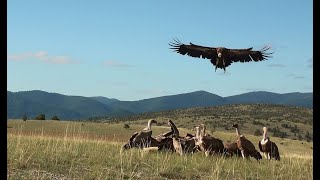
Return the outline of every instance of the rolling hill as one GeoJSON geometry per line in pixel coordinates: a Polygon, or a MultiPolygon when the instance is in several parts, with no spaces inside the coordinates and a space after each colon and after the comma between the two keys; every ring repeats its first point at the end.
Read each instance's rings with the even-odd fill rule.
{"type": "Polygon", "coordinates": [[[253,104],[257,103],[272,104],[278,104],[311,108],[313,107],[313,93],[294,93],[280,94],[260,91],[258,92],[251,92],[227,97],[223,97],[204,91],[198,91],[189,93],[166,96],[134,101],[121,101],[114,99],[99,96],[93,97],[73,96],[69,96],[56,93],[51,93],[39,90],[27,91],[13,92],[7,91],[7,118],[21,118],[23,114],[27,114],[28,118],[32,118],[41,113],[45,113],[47,118],[57,115],[61,119],[67,119],[71,120],[76,119],[86,119],[90,117],[101,116],[123,116],[147,112],[152,112],[197,107],[205,107],[232,104],[253,104]]]}
{"type": "Polygon", "coordinates": [[[30,118],[32,118],[41,113],[45,114],[47,119],[51,118],[52,116],[56,115],[62,119],[83,119],[88,118],[93,116],[112,115],[118,115],[117,113],[122,114],[120,115],[131,113],[120,109],[115,109],[100,102],[96,100],[90,98],[79,96],[68,96],[56,93],[50,93],[42,91],[37,90],[33,91],[29,91],[12,93],[13,92],[7,92],[7,118],[21,118],[24,113],[30,118]]]}
{"type": "Polygon", "coordinates": [[[229,104],[225,105],[206,107],[199,107],[156,112],[142,113],[128,116],[97,120],[96,122],[100,122],[117,123],[122,122],[131,125],[146,125],[147,120],[152,119],[156,119],[158,125],[162,125],[167,126],[168,120],[173,120],[177,127],[189,129],[191,130],[196,126],[200,124],[205,124],[207,128],[208,132],[218,131],[231,133],[236,132],[232,126],[235,122],[241,126],[241,132],[245,134],[249,134],[253,135],[256,130],[262,132],[261,129],[265,126],[269,128],[269,131],[272,136],[295,139],[304,139],[308,140],[306,134],[311,134],[309,140],[312,139],[313,129],[313,110],[308,108],[302,107],[281,105],[269,104],[229,104]]]}
{"type": "Polygon", "coordinates": [[[119,101],[109,104],[114,107],[121,108],[134,113],[151,112],[155,112],[159,111],[177,109],[195,107],[212,106],[224,104],[227,102],[223,97],[203,91],[196,91],[196,92],[167,96],[160,97],[147,99],[136,101],[119,101]]]}

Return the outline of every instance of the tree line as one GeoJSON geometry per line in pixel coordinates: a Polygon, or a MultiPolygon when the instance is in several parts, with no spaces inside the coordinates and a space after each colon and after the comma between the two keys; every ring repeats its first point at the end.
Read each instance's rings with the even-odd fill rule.
{"type": "MultiPolygon", "coordinates": [[[[37,120],[46,120],[46,118],[45,114],[40,114],[36,116],[32,119],[37,120]]],[[[27,115],[25,113],[22,117],[23,122],[24,121],[27,121],[29,119],[27,115]]],[[[59,121],[61,119],[59,117],[55,115],[56,116],[51,117],[51,120],[55,120],[59,121]]]]}

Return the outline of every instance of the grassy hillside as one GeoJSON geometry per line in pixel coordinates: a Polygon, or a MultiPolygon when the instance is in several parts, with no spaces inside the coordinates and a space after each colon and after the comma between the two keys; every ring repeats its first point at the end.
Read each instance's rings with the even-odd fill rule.
{"type": "Polygon", "coordinates": [[[105,120],[105,122],[115,122],[122,121],[129,124],[145,124],[145,121],[151,118],[155,118],[159,124],[166,124],[169,119],[173,120],[177,126],[188,129],[193,129],[197,124],[205,123],[209,132],[219,131],[226,132],[235,132],[231,125],[237,122],[240,126],[241,132],[253,135],[256,130],[262,131],[262,127],[267,126],[269,129],[269,134],[275,136],[296,139],[312,140],[313,128],[313,110],[305,108],[280,105],[256,104],[246,105],[229,105],[210,107],[202,107],[159,112],[153,113],[144,113],[136,115],[119,118],[115,118],[111,120],[105,120]],[[309,133],[309,138],[305,138],[307,133],[309,133]]]}
{"type": "Polygon", "coordinates": [[[227,97],[227,103],[229,104],[236,103],[234,104],[254,103],[275,104],[280,104],[285,105],[296,106],[312,108],[313,106],[313,93],[297,93],[299,92],[281,94],[269,92],[261,91],[256,91],[258,92],[253,92],[245,93],[238,95],[231,96],[227,97]]]}
{"type": "MultiPolygon", "coordinates": [[[[313,179],[313,153],[312,151],[313,143],[309,142],[277,138],[272,137],[272,140],[278,144],[281,157],[281,161],[269,161],[264,159],[259,163],[253,159],[249,160],[243,160],[240,158],[222,158],[219,156],[205,157],[203,153],[198,153],[181,156],[175,153],[157,152],[148,153],[135,149],[124,151],[121,150],[123,143],[130,137],[132,133],[143,128],[145,126],[131,125],[130,129],[123,128],[123,124],[112,124],[81,122],[35,121],[8,121],[7,149],[7,157],[8,179],[121,179],[313,179]]],[[[222,132],[215,131],[212,135],[226,141],[235,139],[234,133],[222,132]]],[[[154,135],[168,130],[167,126],[154,126],[154,135]]],[[[253,142],[258,142],[260,137],[246,135],[247,138],[253,142]]],[[[191,132],[190,130],[178,128],[184,133],[191,132]]],[[[256,147],[258,143],[254,143],[256,147]]]]}

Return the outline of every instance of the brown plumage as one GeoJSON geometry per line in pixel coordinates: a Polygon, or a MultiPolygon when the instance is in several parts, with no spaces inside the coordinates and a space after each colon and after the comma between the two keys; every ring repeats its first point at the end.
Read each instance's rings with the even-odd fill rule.
{"type": "Polygon", "coordinates": [[[183,44],[178,40],[174,40],[174,42],[169,43],[169,44],[174,51],[183,55],[188,55],[192,57],[210,59],[211,63],[215,66],[215,70],[218,68],[224,69],[224,71],[226,71],[225,67],[226,68],[234,62],[245,62],[254,61],[256,62],[265,60],[270,57],[271,53],[269,53],[265,52],[271,48],[269,47],[265,47],[259,51],[257,51],[251,50],[254,48],[240,49],[230,49],[223,47],[208,47],[196,45],[192,43],[188,44],[190,45],[183,44]]]}
{"type": "Polygon", "coordinates": [[[237,142],[230,143],[226,142],[224,143],[225,153],[226,151],[227,155],[232,156],[242,156],[241,151],[238,147],[237,144],[237,142]]]}
{"type": "Polygon", "coordinates": [[[194,139],[191,139],[182,137],[175,135],[174,135],[172,139],[173,139],[173,145],[175,150],[178,154],[182,155],[186,153],[194,153],[196,149],[195,147],[195,143],[194,139]]]}
{"type": "Polygon", "coordinates": [[[252,142],[251,142],[242,135],[240,133],[239,129],[238,124],[234,124],[233,126],[236,130],[237,140],[237,145],[241,152],[243,158],[248,158],[249,156],[253,157],[257,160],[263,159],[260,153],[255,149],[255,147],[252,142]]]}
{"type": "Polygon", "coordinates": [[[196,139],[196,144],[199,148],[201,151],[205,152],[205,154],[206,156],[216,154],[223,154],[224,150],[224,148],[223,141],[206,134],[205,132],[206,128],[204,124],[201,124],[200,127],[202,127],[202,131],[201,129],[199,134],[198,132],[199,131],[199,127],[197,127],[197,133],[195,133],[200,135],[196,139]]]}
{"type": "Polygon", "coordinates": [[[258,144],[260,151],[264,154],[265,158],[270,159],[275,158],[273,159],[280,160],[280,156],[277,145],[273,142],[269,140],[271,139],[267,136],[267,128],[265,127],[263,127],[263,132],[264,130],[263,137],[263,138],[258,144]]]}
{"type": "Polygon", "coordinates": [[[129,142],[123,146],[123,149],[129,149],[133,147],[143,148],[146,147],[156,147],[158,144],[157,140],[152,137],[152,132],[151,127],[152,123],[157,123],[154,119],[150,119],[148,122],[148,123],[147,127],[142,130],[142,131],[134,133],[129,139],[129,142]]]}
{"type": "Polygon", "coordinates": [[[158,150],[172,151],[176,151],[175,150],[173,146],[172,140],[172,136],[174,132],[173,131],[171,127],[171,131],[161,134],[153,138],[157,141],[158,145],[156,146],[158,146],[158,150]]]}
{"type": "Polygon", "coordinates": [[[177,128],[174,123],[170,120],[169,120],[168,124],[170,125],[173,131],[173,135],[172,140],[173,146],[175,150],[178,154],[182,155],[186,153],[194,153],[196,149],[195,142],[195,141],[194,137],[190,137],[190,135],[185,137],[181,137],[179,136],[179,132],[177,128]]]}

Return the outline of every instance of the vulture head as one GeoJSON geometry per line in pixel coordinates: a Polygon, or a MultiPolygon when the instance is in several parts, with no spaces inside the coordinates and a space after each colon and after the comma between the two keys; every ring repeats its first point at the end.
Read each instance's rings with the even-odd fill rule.
{"type": "Polygon", "coordinates": [[[157,124],[157,121],[153,120],[155,119],[150,119],[148,122],[148,123],[147,127],[142,130],[147,131],[151,130],[151,125],[154,124],[152,123],[157,124]]]}
{"type": "Polygon", "coordinates": [[[217,55],[220,60],[221,56],[222,58],[223,52],[225,48],[217,48],[217,55]]]}
{"type": "Polygon", "coordinates": [[[233,126],[231,127],[238,128],[239,127],[238,124],[233,124],[233,126]]]}
{"type": "Polygon", "coordinates": [[[263,128],[263,132],[267,132],[267,127],[263,127],[262,130],[263,128]]]}

